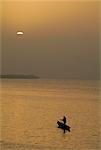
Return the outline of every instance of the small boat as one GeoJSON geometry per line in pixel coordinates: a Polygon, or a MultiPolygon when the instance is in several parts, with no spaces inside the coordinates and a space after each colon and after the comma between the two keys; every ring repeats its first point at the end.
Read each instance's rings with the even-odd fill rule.
{"type": "Polygon", "coordinates": [[[59,121],[57,121],[58,127],[59,128],[63,129],[65,133],[65,129],[66,130],[70,132],[70,129],[71,127],[59,121]]]}

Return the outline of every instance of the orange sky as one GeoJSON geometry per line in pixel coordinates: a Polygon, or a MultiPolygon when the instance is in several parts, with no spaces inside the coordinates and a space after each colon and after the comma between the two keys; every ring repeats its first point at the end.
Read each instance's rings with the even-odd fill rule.
{"type": "Polygon", "coordinates": [[[58,28],[60,31],[60,26],[63,31],[65,30],[65,28],[69,30],[74,28],[74,23],[77,29],[78,28],[81,30],[94,30],[95,28],[95,26],[94,21],[98,21],[96,20],[96,12],[98,8],[98,3],[90,2],[84,2],[86,3],[78,2],[58,2],[58,5],[57,2],[34,2],[33,4],[33,1],[29,2],[21,2],[17,1],[19,2],[8,2],[3,3],[3,13],[4,23],[9,26],[8,27],[12,29],[12,28],[17,29],[28,30],[32,28],[36,30],[44,28],[44,27],[50,29],[58,28]],[[86,7],[86,11],[85,9],[86,7]],[[92,26],[91,24],[92,22],[92,26]]]}
{"type": "MultiPolygon", "coordinates": [[[[3,52],[4,53],[3,58],[4,69],[7,73],[9,69],[11,73],[12,72],[19,72],[22,70],[21,68],[16,70],[8,60],[15,57],[14,50],[16,54],[16,57],[20,59],[18,62],[14,60],[14,64],[19,67],[23,58],[23,65],[24,72],[26,72],[24,64],[28,62],[27,66],[34,66],[36,72],[37,72],[43,76],[47,73],[47,76],[53,76],[57,74],[61,74],[63,71],[63,76],[67,76],[68,72],[68,68],[70,69],[69,74],[80,76],[80,68],[82,71],[82,67],[77,60],[79,56],[79,60],[85,69],[86,71],[86,66],[88,71],[91,75],[95,66],[95,77],[98,72],[98,66],[97,62],[98,58],[98,49],[97,49],[99,26],[99,2],[89,1],[57,1],[51,2],[47,0],[49,2],[43,1],[38,1],[31,0],[33,1],[28,0],[18,1],[4,0],[2,4],[2,29],[4,49],[3,52]],[[20,30],[24,32],[24,34],[21,39],[15,33],[20,30]],[[5,60],[9,63],[8,68],[4,60],[5,60]],[[24,50],[26,52],[22,58],[22,55],[24,50]],[[92,65],[87,66],[88,61],[92,65]],[[89,71],[90,67],[92,69],[91,73],[89,71]],[[77,66],[77,70],[75,70],[75,65],[77,66]],[[42,72],[42,66],[45,69],[42,72]],[[21,53],[21,50],[23,46],[23,51],[21,53]],[[48,69],[48,73],[44,71],[48,69]],[[8,54],[7,49],[10,49],[8,54]],[[19,53],[17,51],[19,47],[19,53]],[[52,58],[53,62],[50,62],[52,58]],[[86,58],[88,60],[85,62],[86,58]],[[8,47],[6,46],[8,43],[8,47]],[[54,66],[52,70],[53,64],[54,66]],[[57,72],[55,71],[57,68],[57,72]],[[92,54],[89,53],[92,52],[92,54]],[[38,66],[39,70],[37,68],[38,66]],[[12,45],[13,42],[13,47],[12,45]],[[64,66],[64,71],[63,69],[64,66]]],[[[29,72],[35,72],[31,68],[29,72]]]]}

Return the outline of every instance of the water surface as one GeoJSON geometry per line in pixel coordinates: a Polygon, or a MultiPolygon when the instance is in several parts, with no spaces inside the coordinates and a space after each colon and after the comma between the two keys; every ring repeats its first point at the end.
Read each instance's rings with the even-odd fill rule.
{"type": "Polygon", "coordinates": [[[1,120],[1,149],[4,150],[42,150],[40,149],[47,150],[87,150],[91,149],[92,150],[96,150],[100,149],[100,123],[99,119],[100,113],[100,97],[99,93],[100,93],[99,81],[88,81],[66,80],[14,80],[16,79],[10,80],[1,80],[1,107],[2,111],[1,120]],[[57,128],[57,124],[56,123],[58,119],[62,118],[65,113],[68,119],[68,123],[71,127],[71,131],[64,134],[62,130],[57,128]]]}

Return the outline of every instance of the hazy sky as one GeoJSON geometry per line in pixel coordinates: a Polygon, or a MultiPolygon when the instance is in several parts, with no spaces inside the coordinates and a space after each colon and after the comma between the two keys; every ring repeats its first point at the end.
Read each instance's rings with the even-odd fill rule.
{"type": "Polygon", "coordinates": [[[16,1],[7,0],[2,2],[2,37],[1,42],[2,40],[2,74],[10,74],[14,73],[19,74],[34,74],[39,76],[42,78],[68,78],[91,79],[98,79],[100,74],[99,63],[99,1],[93,2],[95,1],[55,1],[49,2],[51,1],[46,1],[40,0],[42,1],[26,0],[21,1],[15,0],[16,1]],[[22,31],[25,33],[22,35],[17,35],[17,31],[22,31]]]}

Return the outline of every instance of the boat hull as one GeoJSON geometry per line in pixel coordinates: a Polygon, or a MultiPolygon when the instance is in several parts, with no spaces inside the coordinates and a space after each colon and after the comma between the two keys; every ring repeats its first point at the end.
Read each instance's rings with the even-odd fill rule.
{"type": "Polygon", "coordinates": [[[57,121],[58,127],[59,128],[64,129],[62,130],[66,130],[70,132],[70,126],[67,125],[59,121],[57,121]]]}

